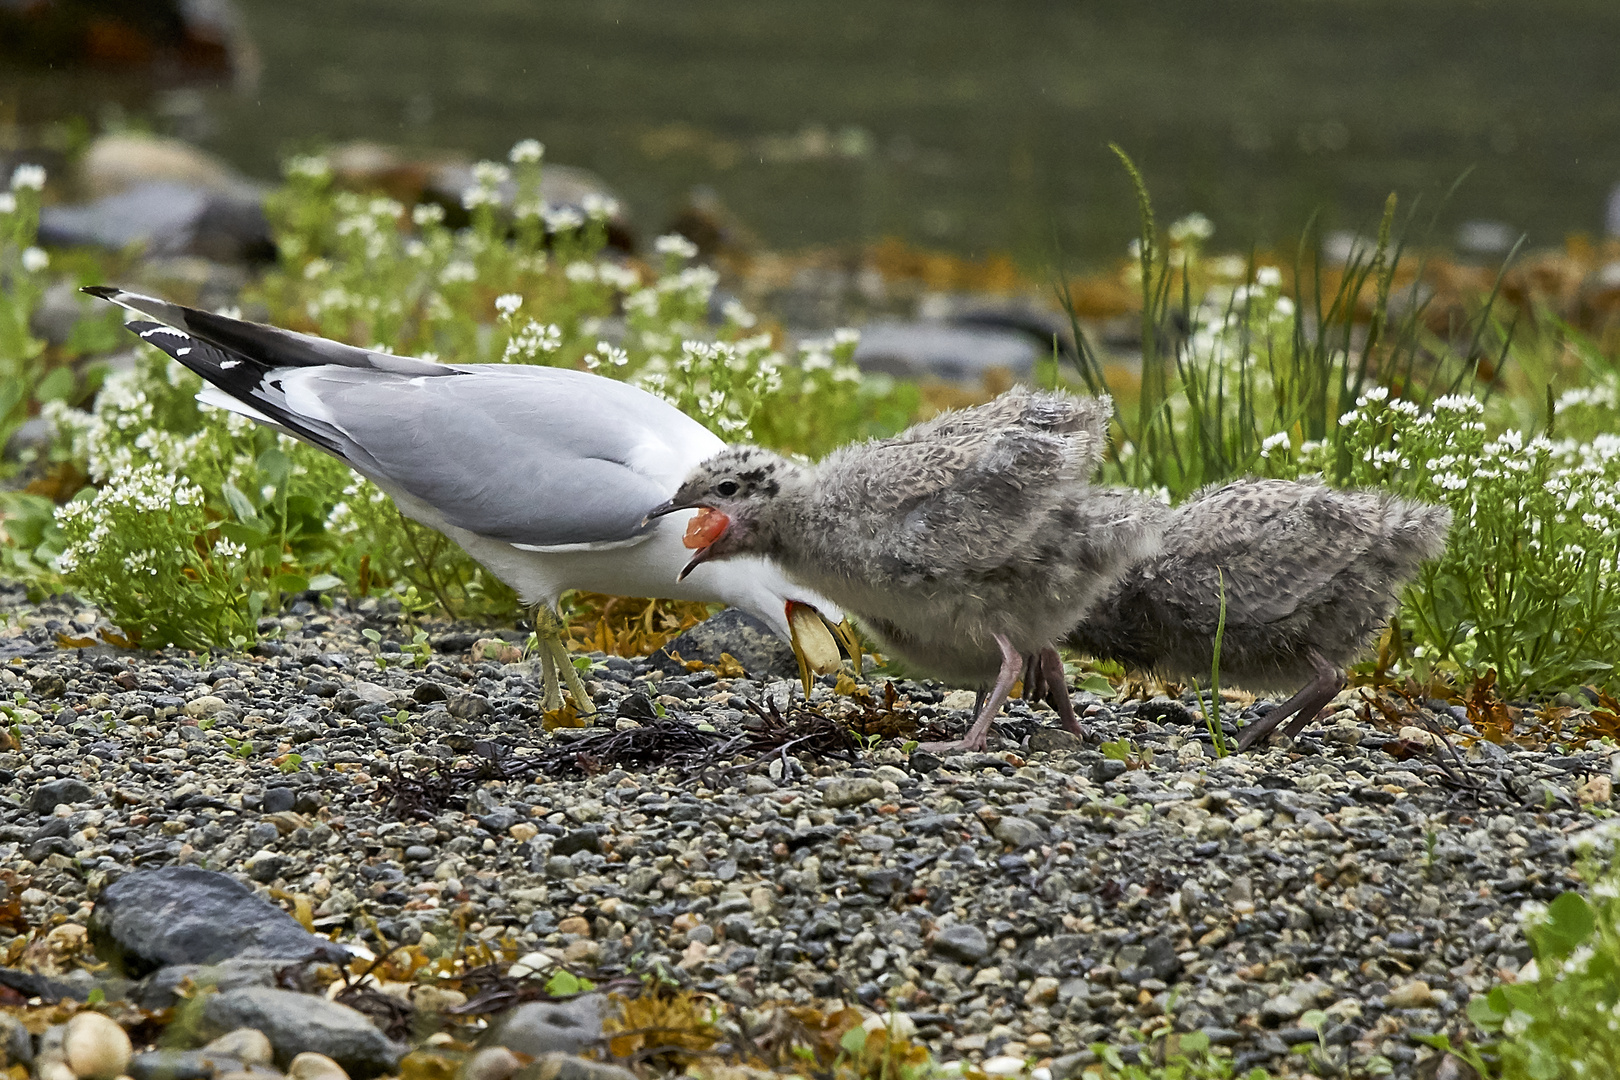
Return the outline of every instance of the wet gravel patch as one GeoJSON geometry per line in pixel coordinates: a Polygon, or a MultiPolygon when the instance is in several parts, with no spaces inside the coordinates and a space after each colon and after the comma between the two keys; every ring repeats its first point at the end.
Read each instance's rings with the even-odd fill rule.
{"type": "Polygon", "coordinates": [[[1461,1029],[1466,1002],[1530,958],[1515,919],[1520,906],[1576,886],[1567,840],[1608,810],[1615,764],[1607,748],[1560,756],[1460,738],[1433,752],[1421,745],[1426,722],[1467,730],[1444,706],[1376,727],[1345,709],[1290,746],[1218,760],[1196,710],[1168,699],[1115,704],[1080,695],[1091,742],[1076,747],[1045,709],[1009,708],[996,753],[907,755],[904,736],[840,743],[827,720],[844,716],[870,731],[908,717],[934,733],[965,730],[972,697],[924,682],[877,683],[865,704],[817,687],[818,720],[796,709],[796,682],[663,672],[648,661],[598,657],[587,677],[603,708],[591,727],[542,732],[534,667],[474,658],[467,650],[490,631],[436,627],[425,667],[406,661],[412,630],[384,603],[300,604],[252,656],[59,647],[96,630],[98,613],[68,597],[30,605],[16,590],[0,594],[0,697],[15,704],[14,746],[0,753],[0,864],[28,880],[22,910],[29,925],[88,924],[100,892],[136,870],[187,864],[225,872],[290,908],[304,898],[317,931],[370,946],[435,943],[463,932],[599,980],[654,971],[743,1007],[837,999],[904,1013],[941,1058],[1046,1060],[1057,1077],[1077,1069],[1088,1045],[1161,1024],[1206,1032],[1238,1060],[1286,1074],[1303,1062],[1290,1048],[1312,1042],[1356,1072],[1380,1055],[1402,1074],[1430,1053],[1417,1036],[1461,1029]]]}

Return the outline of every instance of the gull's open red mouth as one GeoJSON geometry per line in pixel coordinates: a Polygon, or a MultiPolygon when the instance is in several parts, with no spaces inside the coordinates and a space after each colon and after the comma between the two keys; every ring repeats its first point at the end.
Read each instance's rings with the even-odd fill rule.
{"type": "Polygon", "coordinates": [[[703,549],[712,544],[722,536],[731,522],[727,514],[711,508],[700,508],[696,514],[689,520],[683,539],[684,546],[690,549],[703,549]]]}

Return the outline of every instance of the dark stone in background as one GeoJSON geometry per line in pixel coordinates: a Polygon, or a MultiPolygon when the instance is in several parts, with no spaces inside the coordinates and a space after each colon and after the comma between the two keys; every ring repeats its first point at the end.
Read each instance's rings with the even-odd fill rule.
{"type": "Polygon", "coordinates": [[[796,678],[799,670],[791,648],[758,619],[738,609],[730,608],[689,629],[668,643],[651,657],[652,662],[668,675],[686,675],[688,670],[674,656],[684,661],[698,660],[710,664],[718,663],[723,653],[728,653],[741,664],[750,677],[796,678]]]}

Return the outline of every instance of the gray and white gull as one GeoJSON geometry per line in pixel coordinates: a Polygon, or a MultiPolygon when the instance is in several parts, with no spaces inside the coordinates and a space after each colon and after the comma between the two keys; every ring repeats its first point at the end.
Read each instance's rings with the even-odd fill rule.
{"type": "Polygon", "coordinates": [[[564,590],[724,603],[751,613],[792,645],[801,662],[822,672],[837,667],[837,650],[825,624],[843,621],[839,607],[817,591],[796,584],[768,557],[758,556],[705,566],[678,578],[689,557],[681,536],[689,514],[648,522],[647,513],[666,501],[693,468],[726,446],[718,437],[665,401],[638,388],[606,377],[568,369],[506,364],[446,364],[352,347],[322,338],[213,314],[107,286],[84,290],[152,320],[129,322],[130,329],[207,381],[198,399],[273,426],[338,458],[388,492],[405,515],[445,534],[542,612],[537,620],[547,709],[561,705],[560,674],[583,711],[591,704],[564,647],[555,606],[564,590]]]}
{"type": "Polygon", "coordinates": [[[1451,511],[1370,490],[1333,490],[1318,482],[1250,479],[1206,488],[1173,510],[1164,530],[1162,552],[1130,569],[1064,639],[1074,650],[1168,677],[1209,679],[1223,603],[1226,611],[1220,658],[1221,677],[1253,691],[1302,688],[1242,731],[1238,745],[1245,750],[1288,721],[1283,734],[1298,735],[1344,686],[1343,669],[1357,658],[1394,610],[1402,588],[1415,577],[1422,563],[1443,554],[1451,511]]]}
{"type": "MultiPolygon", "coordinates": [[[[892,438],[842,447],[814,466],[803,466],[755,446],[733,446],[704,462],[654,516],[694,508],[704,511],[689,527],[688,544],[696,549],[686,572],[738,557],[768,555],[791,576],[836,600],[909,665],[958,684],[991,686],[965,739],[950,748],[983,749],[989,728],[1029,656],[1057,658],[1051,646],[1130,565],[1156,552],[1161,504],[1133,493],[1092,488],[1087,481],[1100,459],[1109,402],[1018,388],[983,406],[947,413],[892,438]]],[[[1079,733],[1071,711],[1063,721],[1079,733]]]]}

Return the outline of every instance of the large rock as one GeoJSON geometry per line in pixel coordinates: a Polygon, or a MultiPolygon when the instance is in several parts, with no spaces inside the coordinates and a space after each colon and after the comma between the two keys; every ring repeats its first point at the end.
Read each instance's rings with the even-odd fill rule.
{"type": "Polygon", "coordinates": [[[204,1033],[215,1036],[242,1027],[255,1028],[269,1039],[278,1065],[285,1069],[294,1057],[307,1051],[322,1054],[336,1061],[353,1077],[364,1078],[392,1072],[408,1048],[386,1038],[362,1012],[317,996],[263,987],[250,987],[208,996],[203,1009],[204,1033]]]}
{"type": "Polygon", "coordinates": [[[43,816],[52,814],[58,805],[89,802],[95,798],[94,791],[84,781],[69,777],[46,782],[35,789],[30,801],[30,807],[35,813],[43,816]]]}
{"type": "Polygon", "coordinates": [[[137,976],[165,966],[179,964],[215,964],[230,958],[316,959],[336,963],[346,962],[349,953],[325,939],[309,933],[292,918],[230,876],[192,866],[173,866],[129,874],[106,888],[98,899],[89,924],[97,955],[128,975],[137,976]]]}
{"type": "Polygon", "coordinates": [[[262,208],[262,196],[256,191],[221,191],[170,180],[157,180],[140,184],[79,206],[50,206],[41,211],[39,233],[41,243],[56,246],[88,246],[117,251],[138,244],[150,255],[194,255],[222,262],[267,261],[275,257],[274,242],[262,208]]]}
{"type": "Polygon", "coordinates": [[[536,1058],[553,1053],[573,1053],[592,1045],[601,1037],[606,1001],[603,994],[588,994],[565,1001],[524,1003],[513,1008],[498,1018],[479,1043],[484,1046],[503,1046],[510,1050],[536,1058]]]}
{"type": "Polygon", "coordinates": [[[976,926],[958,923],[941,930],[932,942],[932,951],[953,960],[970,965],[983,961],[990,954],[990,944],[985,934],[976,926]]]}
{"type": "Polygon", "coordinates": [[[999,381],[1026,380],[1032,376],[1038,358],[1052,353],[1050,343],[1043,348],[1031,337],[1014,329],[989,325],[962,326],[943,322],[878,320],[863,327],[854,357],[862,370],[911,379],[932,379],[953,383],[976,390],[999,381]]]}
{"type": "Polygon", "coordinates": [[[550,1053],[542,1056],[516,1074],[513,1080],[635,1080],[635,1074],[622,1067],[562,1053],[550,1053]]]}
{"type": "Polygon", "coordinates": [[[141,1007],[154,1011],[174,1007],[199,989],[206,988],[221,992],[253,986],[277,986],[313,992],[318,989],[312,965],[290,969],[286,959],[231,959],[216,965],[177,964],[160,968],[152,972],[135,987],[132,997],[141,1007]],[[291,979],[298,979],[297,985],[292,984],[291,979]]]}
{"type": "Polygon", "coordinates": [[[687,670],[680,661],[701,661],[708,664],[719,664],[722,654],[730,654],[752,678],[796,678],[798,670],[791,648],[757,618],[739,609],[730,608],[689,629],[668,643],[653,656],[653,661],[668,674],[684,674],[687,670]]]}
{"type": "Polygon", "coordinates": [[[222,159],[182,140],[148,135],[121,133],[101,136],[94,140],[78,161],[79,183],[90,197],[96,199],[118,194],[146,183],[168,181],[210,191],[238,191],[248,186],[248,182],[222,159]]]}

